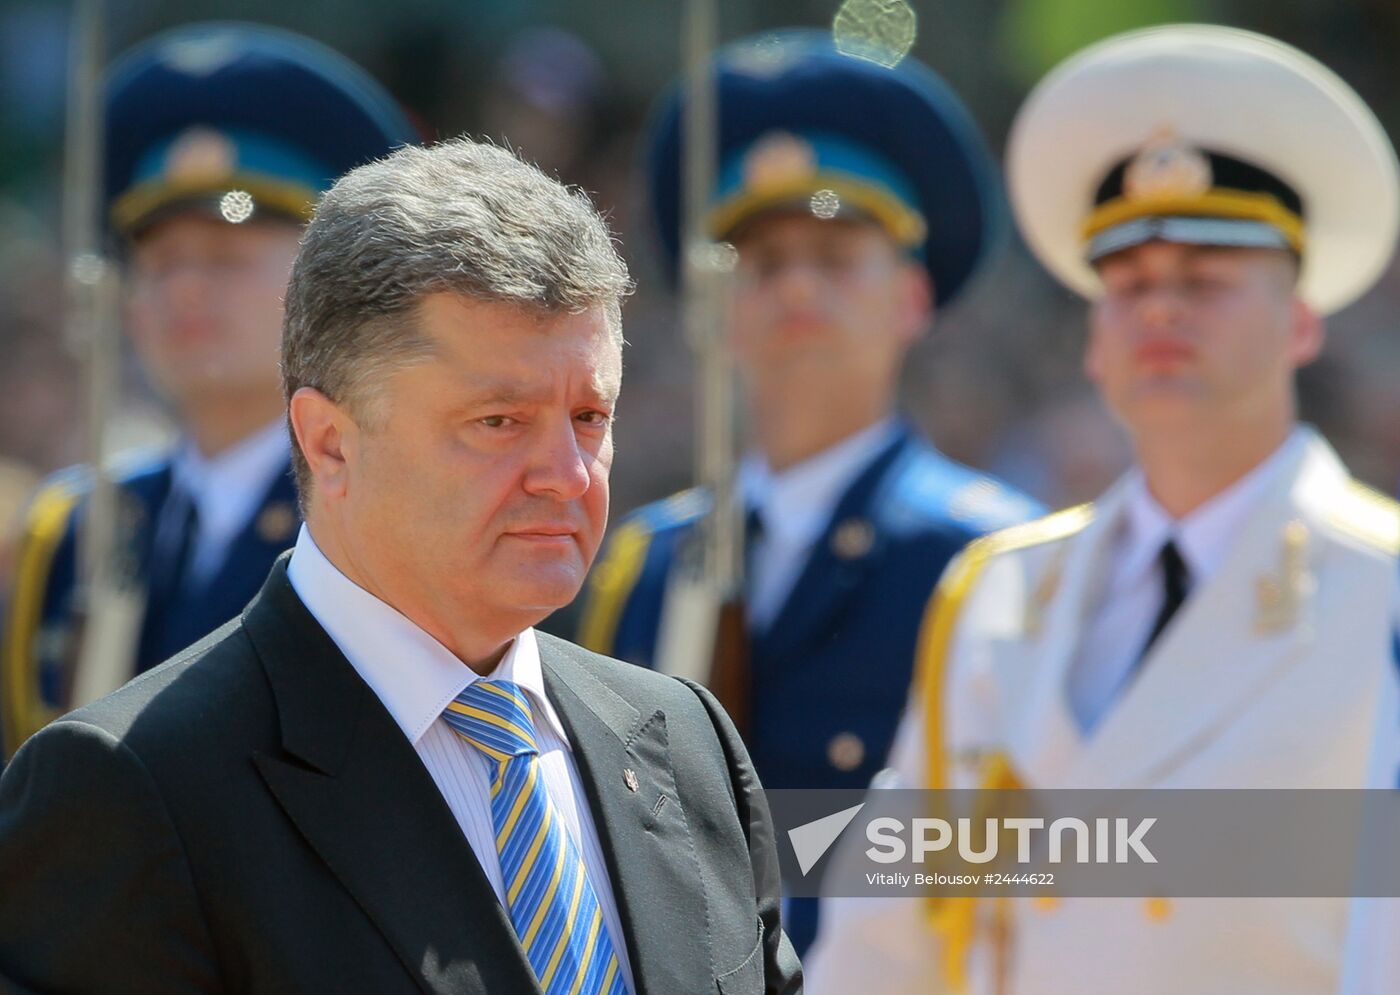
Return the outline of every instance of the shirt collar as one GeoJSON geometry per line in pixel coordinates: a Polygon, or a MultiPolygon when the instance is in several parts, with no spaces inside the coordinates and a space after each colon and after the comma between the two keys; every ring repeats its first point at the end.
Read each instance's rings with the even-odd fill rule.
{"type": "Polygon", "coordinates": [[[1125,550],[1117,580],[1130,581],[1152,566],[1168,538],[1173,539],[1189,569],[1193,586],[1199,586],[1213,577],[1229,554],[1234,539],[1244,527],[1252,512],[1274,488],[1279,471],[1306,442],[1307,432],[1296,427],[1282,445],[1240,479],[1180,520],[1174,520],[1152,495],[1140,469],[1134,470],[1128,482],[1125,516],[1125,550]]]}
{"type": "Polygon", "coordinates": [[[191,440],[186,439],[174,456],[172,468],[172,483],[192,499],[200,515],[201,528],[217,528],[223,518],[234,518],[238,524],[251,515],[252,506],[265,494],[266,487],[249,487],[249,482],[266,482],[269,486],[276,473],[286,468],[289,451],[289,439],[285,421],[279,419],[212,457],[204,457],[191,440]],[[232,500],[235,495],[248,497],[246,501],[232,500]]]}
{"type": "Polygon", "coordinates": [[[858,476],[898,435],[898,423],[892,415],[780,473],[775,473],[760,454],[754,453],[745,458],[739,470],[739,488],[746,506],[757,509],[762,517],[766,536],[805,546],[815,541],[830,520],[841,497],[858,476]]]}
{"type": "Polygon", "coordinates": [[[287,570],[290,582],[303,603],[386,708],[410,742],[416,744],[452,700],[474,681],[481,679],[512,681],[529,694],[537,723],[543,718],[562,743],[569,745],[568,737],[546,694],[536,636],[531,627],[518,634],[496,669],[484,679],[414,622],[346,577],[321,551],[304,523],[287,570]]]}

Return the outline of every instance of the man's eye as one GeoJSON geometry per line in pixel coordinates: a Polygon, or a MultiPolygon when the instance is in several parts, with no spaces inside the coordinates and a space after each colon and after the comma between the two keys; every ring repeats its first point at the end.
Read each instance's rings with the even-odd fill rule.
{"type": "Polygon", "coordinates": [[[1227,280],[1211,275],[1195,275],[1187,279],[1186,284],[1188,289],[1194,293],[1208,293],[1215,292],[1225,289],[1228,285],[1227,280]]]}
{"type": "Polygon", "coordinates": [[[852,252],[847,248],[836,246],[828,246],[820,249],[815,255],[815,260],[818,267],[827,272],[841,272],[855,268],[855,260],[852,252]]]}
{"type": "Polygon", "coordinates": [[[586,411],[579,415],[579,419],[590,425],[600,426],[605,425],[610,421],[610,417],[607,413],[599,411],[586,411]]]}
{"type": "Polygon", "coordinates": [[[772,278],[781,271],[783,264],[781,259],[774,255],[756,253],[740,260],[740,277],[752,282],[763,282],[772,278]]]}
{"type": "Polygon", "coordinates": [[[488,416],[483,418],[479,419],[479,423],[489,428],[497,428],[506,427],[514,423],[514,419],[507,416],[488,416]]]}

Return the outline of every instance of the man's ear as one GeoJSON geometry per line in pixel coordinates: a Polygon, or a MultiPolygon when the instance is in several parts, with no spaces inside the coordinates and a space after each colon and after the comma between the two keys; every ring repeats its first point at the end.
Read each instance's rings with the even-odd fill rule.
{"type": "Polygon", "coordinates": [[[1301,368],[1313,362],[1322,351],[1326,338],[1326,321],[1306,303],[1296,296],[1291,303],[1292,313],[1292,324],[1289,353],[1295,368],[1301,368]]]}
{"type": "Polygon", "coordinates": [[[1102,306],[1102,298],[1097,298],[1090,303],[1088,314],[1088,330],[1081,362],[1081,368],[1085,376],[1091,383],[1099,384],[1103,360],[1101,338],[1098,319],[1099,311],[1102,306]]]}
{"type": "Polygon", "coordinates": [[[347,411],[316,388],[300,387],[289,401],[289,420],[314,481],[314,492],[327,498],[344,497],[349,485],[349,461],[358,442],[358,427],[347,411]]]}
{"type": "Polygon", "coordinates": [[[933,327],[935,291],[926,268],[916,261],[909,260],[904,263],[901,285],[901,301],[904,312],[902,326],[908,329],[908,341],[912,342],[930,333],[933,327]]]}

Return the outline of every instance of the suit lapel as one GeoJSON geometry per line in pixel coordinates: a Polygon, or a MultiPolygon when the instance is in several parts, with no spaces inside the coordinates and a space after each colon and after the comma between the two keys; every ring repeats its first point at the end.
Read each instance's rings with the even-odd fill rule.
{"type": "Polygon", "coordinates": [[[902,427],[898,435],[852,483],[841,498],[823,535],[817,540],[800,575],[772,624],[754,639],[755,654],[768,660],[794,657],[805,642],[832,628],[843,603],[860,588],[862,580],[878,565],[889,541],[880,531],[880,524],[870,512],[883,482],[914,439],[908,429],[902,427]]]}
{"type": "Polygon", "coordinates": [[[1294,491],[1312,490],[1312,499],[1324,502],[1346,476],[1310,446],[1282,475],[1235,544],[1213,579],[1188,599],[1177,618],[1140,665],[1140,673],[1106,715],[1072,780],[1075,787],[1147,786],[1169,775],[1191,756],[1208,747],[1231,720],[1276,682],[1281,673],[1304,657],[1313,635],[1311,576],[1315,568],[1315,540],[1305,523],[1307,512],[1294,491]],[[1265,590],[1273,584],[1297,602],[1282,609],[1271,607],[1265,590]]]}
{"type": "Polygon", "coordinates": [[[713,976],[705,909],[698,884],[701,872],[671,765],[664,712],[643,715],[590,672],[568,643],[539,634],[539,646],[546,688],[567,733],[588,804],[594,819],[614,891],[638,995],[657,995],[694,989],[696,978],[713,976]]]}
{"type": "Polygon", "coordinates": [[[401,730],[298,599],[288,582],[284,556],[242,618],[262,662],[277,702],[285,756],[254,756],[254,761],[268,787],[302,836],[382,933],[417,984],[427,993],[474,991],[539,992],[507,916],[439,791],[401,730]]]}

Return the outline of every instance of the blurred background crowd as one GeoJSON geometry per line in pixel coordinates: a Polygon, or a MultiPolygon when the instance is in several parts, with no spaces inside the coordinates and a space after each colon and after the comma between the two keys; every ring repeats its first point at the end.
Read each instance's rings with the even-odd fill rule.
{"type": "MultiPolygon", "coordinates": [[[[252,20],[292,29],[337,48],[378,78],[409,109],[428,138],[466,133],[508,143],[547,170],[588,190],[610,215],[638,284],[626,312],[626,385],[618,425],[613,516],[691,483],[692,363],[643,213],[638,144],[651,104],[680,71],[681,4],[671,0],[310,0],[113,0],[108,9],[108,47],[113,54],[166,27],[204,19],[252,20]]],[[[906,369],[905,407],[947,454],[992,471],[1053,507],[1091,498],[1123,468],[1126,444],[1079,372],[1085,306],[1040,271],[1008,227],[1004,250],[918,349],[906,369]]],[[[78,368],[64,340],[59,229],[69,10],[60,0],[0,0],[0,513],[8,529],[38,479],[85,456],[78,368]]],[[[1391,0],[944,0],[913,3],[919,19],[913,54],[940,72],[968,103],[998,156],[1011,116],[1031,85],[1055,62],[1091,41],[1136,26],[1176,21],[1208,21],[1255,29],[1299,46],[1331,66],[1373,107],[1394,140],[1400,141],[1400,5],[1391,0]]],[[[1322,428],[1358,477],[1390,493],[1400,478],[1400,334],[1400,264],[1393,264],[1378,289],[1331,321],[1327,353],[1302,379],[1302,416],[1322,428]]],[[[829,24],[836,0],[729,0],[721,5],[724,40],[779,26],[829,24]]],[[[171,435],[168,417],[131,364],[117,431],[124,444],[158,444],[171,435]]]]}

